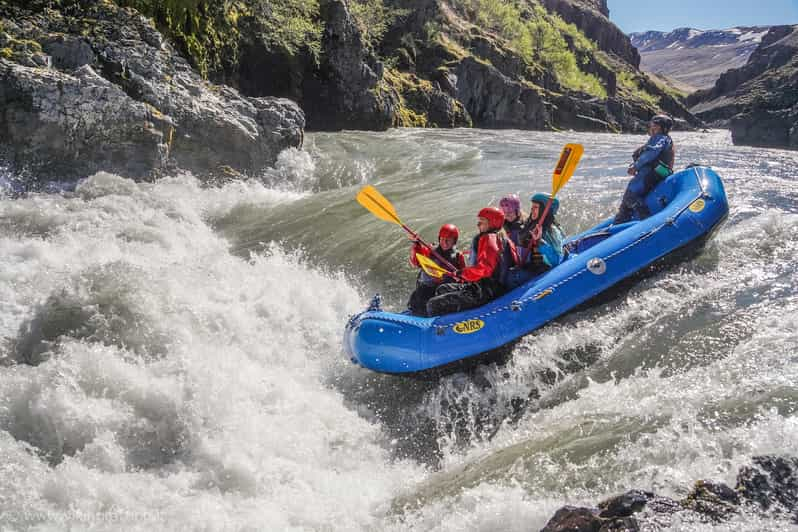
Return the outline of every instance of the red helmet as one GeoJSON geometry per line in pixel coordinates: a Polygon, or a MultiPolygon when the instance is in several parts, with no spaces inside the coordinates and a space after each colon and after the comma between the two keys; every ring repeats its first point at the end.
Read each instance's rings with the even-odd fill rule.
{"type": "Polygon", "coordinates": [[[503,226],[505,220],[504,213],[499,209],[495,207],[485,207],[478,212],[478,217],[485,218],[488,222],[489,228],[494,229],[501,229],[503,226]]]}
{"type": "Polygon", "coordinates": [[[456,225],[450,224],[444,224],[440,229],[438,235],[439,240],[442,238],[453,238],[455,243],[457,243],[459,236],[459,230],[456,225]]]}

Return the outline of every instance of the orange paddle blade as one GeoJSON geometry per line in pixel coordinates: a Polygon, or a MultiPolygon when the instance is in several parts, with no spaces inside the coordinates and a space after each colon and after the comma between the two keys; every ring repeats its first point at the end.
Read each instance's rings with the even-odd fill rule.
{"type": "Polygon", "coordinates": [[[401,225],[403,225],[395,210],[394,206],[373,186],[367,185],[360,190],[356,196],[356,201],[373,214],[380,219],[401,225]]]}
{"type": "Polygon", "coordinates": [[[578,163],[583,153],[584,149],[582,145],[569,143],[563,148],[557,165],[554,171],[552,181],[552,197],[554,197],[570,178],[573,174],[578,163]]]}
{"type": "Polygon", "coordinates": [[[447,274],[451,273],[426,256],[416,252],[415,256],[418,263],[424,272],[435,278],[440,278],[447,274]]]}

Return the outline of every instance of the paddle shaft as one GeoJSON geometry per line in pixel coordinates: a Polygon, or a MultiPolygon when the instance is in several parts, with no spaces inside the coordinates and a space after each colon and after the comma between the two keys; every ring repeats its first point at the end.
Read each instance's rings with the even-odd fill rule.
{"type": "Polygon", "coordinates": [[[379,218],[397,224],[418,242],[430,250],[433,256],[441,262],[449,271],[448,273],[457,281],[462,280],[455,273],[458,269],[438,253],[435,248],[426,242],[415,232],[403,223],[395,211],[393,205],[372,186],[367,184],[358,194],[356,198],[359,203],[373,214],[379,218]],[[375,211],[374,207],[378,208],[379,212],[375,211]]]}
{"type": "Polygon", "coordinates": [[[567,144],[562,151],[553,175],[552,189],[552,193],[549,198],[542,213],[538,218],[536,227],[530,240],[529,248],[530,250],[538,244],[539,239],[534,238],[534,233],[540,233],[542,239],[542,226],[548,214],[554,199],[559,190],[565,185],[572,175],[579,161],[583,152],[583,147],[578,144],[567,144]]]}
{"type": "Polygon", "coordinates": [[[454,274],[457,270],[457,268],[440,255],[435,249],[435,248],[426,242],[416,233],[404,224],[402,222],[401,227],[412,236],[416,240],[421,244],[429,249],[434,256],[449,270],[449,273],[454,274]]]}

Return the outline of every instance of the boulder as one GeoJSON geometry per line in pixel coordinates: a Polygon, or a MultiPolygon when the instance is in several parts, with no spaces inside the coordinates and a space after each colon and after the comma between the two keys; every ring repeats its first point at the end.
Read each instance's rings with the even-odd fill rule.
{"type": "Polygon", "coordinates": [[[557,511],[541,531],[542,532],[599,532],[602,526],[602,520],[598,517],[596,509],[570,506],[565,506],[557,511]]]}
{"type": "Polygon", "coordinates": [[[693,489],[684,500],[682,504],[685,508],[689,509],[708,517],[711,521],[718,522],[725,520],[732,514],[738,512],[740,501],[738,494],[728,486],[722,483],[717,483],[703,480],[699,480],[695,484],[693,489]]]}
{"type": "Polygon", "coordinates": [[[794,457],[764,456],[753,457],[753,465],[742,468],[738,474],[736,488],[743,499],[754,503],[763,509],[767,510],[775,506],[793,514],[798,521],[798,458],[794,457]]]}
{"type": "Polygon", "coordinates": [[[598,506],[601,511],[599,515],[603,518],[628,517],[637,512],[641,511],[646,505],[648,501],[654,497],[654,493],[638,490],[630,490],[624,494],[611,498],[600,503],[598,506]]]}
{"type": "Polygon", "coordinates": [[[0,5],[0,20],[14,42],[35,42],[49,60],[48,66],[23,68],[26,62],[15,56],[3,63],[4,104],[0,128],[14,131],[0,140],[10,149],[17,164],[37,167],[40,177],[80,177],[98,168],[137,178],[156,177],[170,164],[201,174],[214,174],[222,165],[243,173],[255,173],[274,163],[281,150],[302,145],[304,114],[294,102],[277,98],[245,98],[232,88],[205,82],[147,20],[131,8],[120,8],[109,2],[91,2],[59,11],[47,9],[33,10],[0,5]]]}
{"type": "Polygon", "coordinates": [[[693,520],[722,523],[741,511],[744,503],[749,503],[749,510],[765,510],[781,518],[786,514],[793,522],[798,523],[798,458],[789,456],[759,456],[752,459],[753,464],[740,469],[734,490],[726,484],[704,480],[697,481],[685,498],[679,501],[647,491],[633,490],[600,502],[597,508],[566,506],[559,509],[540,532],[635,532],[641,530],[655,530],[677,528],[693,520]]]}
{"type": "Polygon", "coordinates": [[[169,141],[175,128],[172,120],[148,105],[131,99],[118,87],[100,76],[87,64],[69,74],[54,70],[25,66],[0,58],[0,137],[14,166],[29,168],[34,175],[45,175],[63,179],[88,175],[103,169],[111,169],[133,178],[145,178],[166,168],[169,155],[169,141]]]}

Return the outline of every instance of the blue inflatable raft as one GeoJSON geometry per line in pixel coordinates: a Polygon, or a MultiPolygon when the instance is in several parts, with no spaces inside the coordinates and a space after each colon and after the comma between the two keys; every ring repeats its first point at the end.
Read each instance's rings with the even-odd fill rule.
{"type": "Polygon", "coordinates": [[[646,197],[653,216],[641,221],[635,221],[615,226],[608,220],[585,232],[569,238],[564,244],[570,253],[560,265],[486,305],[458,313],[429,318],[381,311],[378,295],[368,309],[350,318],[344,333],[344,347],[353,362],[374,371],[393,374],[412,374],[455,367],[508,344],[607,290],[659,260],[680,249],[701,245],[728,215],[728,205],[723,185],[718,175],[709,167],[693,167],[671,175],[646,197]]]}

